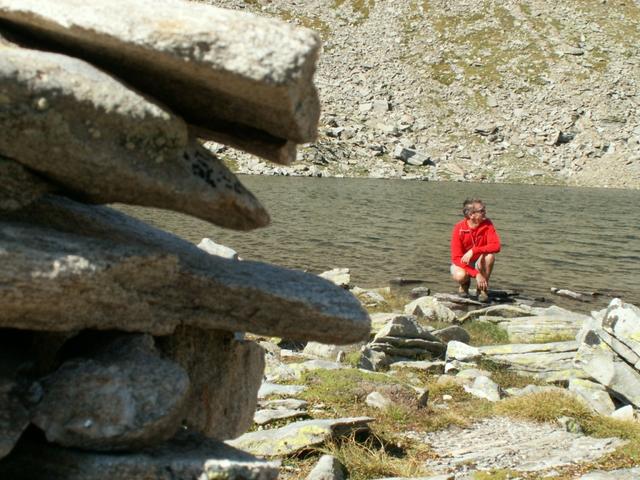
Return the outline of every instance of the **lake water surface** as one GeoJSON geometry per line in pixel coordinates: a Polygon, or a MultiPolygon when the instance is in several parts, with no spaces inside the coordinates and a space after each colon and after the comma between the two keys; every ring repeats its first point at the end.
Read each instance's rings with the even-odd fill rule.
{"type": "Polygon", "coordinates": [[[482,198],[503,242],[502,252],[498,255],[490,288],[515,289],[530,297],[542,296],[576,310],[588,311],[605,305],[613,295],[640,306],[640,281],[637,275],[640,264],[640,192],[628,190],[450,183],[393,180],[242,176],[241,181],[266,205],[273,221],[269,227],[249,232],[225,230],[187,216],[160,210],[123,206],[117,208],[193,242],[209,237],[238,251],[241,257],[317,273],[336,267],[351,268],[352,283],[364,287],[385,286],[391,278],[400,277],[424,279],[432,291],[453,293],[456,289],[449,276],[449,240],[452,225],[461,218],[461,203],[464,198],[474,196],[482,198]],[[549,294],[550,286],[586,292],[599,292],[603,295],[592,304],[572,304],[549,294]]]}

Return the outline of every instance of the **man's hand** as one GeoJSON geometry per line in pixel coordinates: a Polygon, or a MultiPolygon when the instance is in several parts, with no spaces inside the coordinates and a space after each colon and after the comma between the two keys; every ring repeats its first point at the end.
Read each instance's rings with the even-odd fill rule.
{"type": "Polygon", "coordinates": [[[488,283],[486,277],[481,274],[483,273],[478,273],[476,276],[476,281],[478,290],[485,291],[489,290],[488,289],[488,283]]]}
{"type": "Polygon", "coordinates": [[[461,262],[465,264],[469,264],[473,254],[473,250],[471,249],[469,249],[461,258],[461,262]]]}

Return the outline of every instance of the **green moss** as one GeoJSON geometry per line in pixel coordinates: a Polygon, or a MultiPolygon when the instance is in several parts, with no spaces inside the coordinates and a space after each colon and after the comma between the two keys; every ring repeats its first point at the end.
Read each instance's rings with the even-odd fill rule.
{"type": "Polygon", "coordinates": [[[313,30],[317,32],[324,41],[329,40],[331,33],[331,29],[329,25],[318,17],[313,17],[296,14],[288,10],[278,10],[278,17],[287,22],[294,23],[313,30]]]}

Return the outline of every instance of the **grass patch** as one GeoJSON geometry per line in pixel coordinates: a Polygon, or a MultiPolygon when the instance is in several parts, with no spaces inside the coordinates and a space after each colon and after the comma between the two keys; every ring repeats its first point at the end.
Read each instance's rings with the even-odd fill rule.
{"type": "Polygon", "coordinates": [[[508,332],[492,322],[474,321],[464,323],[463,327],[469,334],[471,338],[470,345],[475,346],[498,345],[511,343],[509,341],[508,332]]]}
{"type": "Polygon", "coordinates": [[[424,473],[425,455],[415,448],[410,453],[394,445],[387,446],[377,437],[364,442],[358,442],[354,437],[342,442],[330,444],[323,452],[335,456],[348,470],[350,480],[365,480],[373,478],[392,477],[416,477],[424,473]]]}

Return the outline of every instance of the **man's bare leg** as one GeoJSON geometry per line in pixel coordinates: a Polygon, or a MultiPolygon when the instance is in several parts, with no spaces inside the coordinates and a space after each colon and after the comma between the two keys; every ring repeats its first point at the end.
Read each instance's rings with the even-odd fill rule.
{"type": "Polygon", "coordinates": [[[458,294],[462,296],[468,296],[468,292],[471,278],[468,274],[464,269],[457,266],[453,265],[451,269],[452,278],[459,284],[458,294]]]}
{"type": "Polygon", "coordinates": [[[478,288],[479,300],[482,301],[488,301],[488,286],[492,271],[494,266],[495,260],[495,254],[486,254],[479,257],[479,258],[476,264],[476,267],[486,280],[486,288],[482,289],[478,288]]]}

